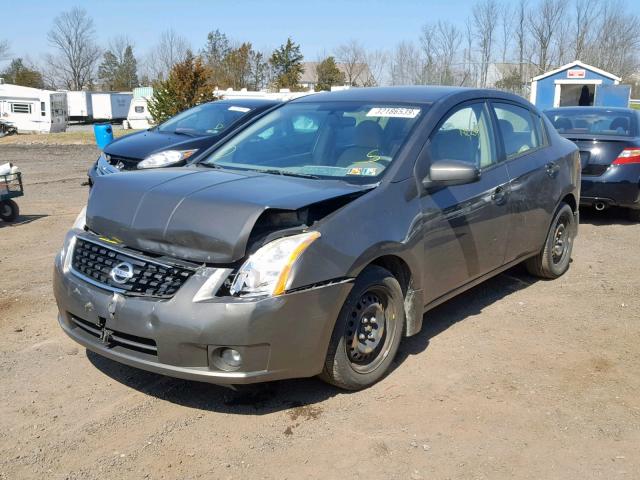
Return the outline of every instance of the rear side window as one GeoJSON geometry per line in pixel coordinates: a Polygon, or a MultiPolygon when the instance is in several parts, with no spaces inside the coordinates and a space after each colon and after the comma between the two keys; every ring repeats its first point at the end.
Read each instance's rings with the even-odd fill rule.
{"type": "Polygon", "coordinates": [[[432,161],[445,160],[459,160],[472,163],[482,169],[495,163],[497,159],[493,133],[488,115],[483,102],[465,106],[453,112],[443,123],[431,138],[431,155],[432,161]]]}
{"type": "Polygon", "coordinates": [[[541,146],[539,122],[535,122],[532,114],[528,109],[511,104],[503,103],[493,103],[493,107],[497,118],[499,127],[504,143],[507,160],[526,153],[541,146]]]}

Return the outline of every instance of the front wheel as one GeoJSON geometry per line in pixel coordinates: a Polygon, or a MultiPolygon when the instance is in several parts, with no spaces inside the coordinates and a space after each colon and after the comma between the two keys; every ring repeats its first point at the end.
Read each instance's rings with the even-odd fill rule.
{"type": "Polygon", "coordinates": [[[571,208],[568,204],[562,203],[557,210],[552,222],[543,248],[539,254],[527,260],[526,265],[529,272],[530,273],[541,278],[552,279],[558,278],[568,270],[571,259],[571,254],[576,230],[575,217],[571,208]]]}
{"type": "Polygon", "coordinates": [[[16,202],[12,200],[7,200],[3,201],[0,201],[0,219],[6,222],[12,222],[18,217],[19,213],[19,208],[16,202]]]}
{"type": "Polygon", "coordinates": [[[395,277],[384,268],[372,265],[364,269],[356,279],[354,286],[341,310],[331,338],[323,371],[320,377],[327,382],[347,390],[358,390],[374,384],[386,374],[397,352],[403,331],[404,321],[404,297],[400,285],[395,277]]]}

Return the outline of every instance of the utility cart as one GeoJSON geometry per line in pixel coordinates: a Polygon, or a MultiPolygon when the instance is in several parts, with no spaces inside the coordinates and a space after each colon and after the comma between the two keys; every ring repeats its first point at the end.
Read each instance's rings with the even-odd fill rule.
{"type": "Polygon", "coordinates": [[[21,173],[19,172],[5,175],[0,175],[0,220],[7,222],[12,222],[19,216],[19,208],[17,204],[13,199],[24,195],[21,173]]]}

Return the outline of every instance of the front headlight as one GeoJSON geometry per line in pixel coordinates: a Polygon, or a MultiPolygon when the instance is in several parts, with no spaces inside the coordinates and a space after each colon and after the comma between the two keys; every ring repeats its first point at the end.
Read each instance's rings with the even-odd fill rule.
{"type": "Polygon", "coordinates": [[[152,154],[137,164],[137,168],[140,169],[159,168],[175,164],[185,160],[197,152],[196,148],[191,150],[168,150],[152,154]]]}
{"type": "Polygon", "coordinates": [[[295,262],[313,241],[320,237],[320,233],[314,231],[273,240],[259,249],[244,263],[238,272],[230,289],[230,294],[250,297],[266,295],[276,296],[285,292],[292,267],[295,262]]]}

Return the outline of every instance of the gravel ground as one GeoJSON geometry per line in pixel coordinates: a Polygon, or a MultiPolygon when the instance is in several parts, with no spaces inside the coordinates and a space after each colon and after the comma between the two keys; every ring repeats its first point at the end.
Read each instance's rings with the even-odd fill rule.
{"type": "Polygon", "coordinates": [[[68,228],[86,201],[85,172],[98,153],[93,146],[11,146],[0,142],[0,163],[12,161],[24,171],[26,196],[18,200],[23,213],[17,224],[0,226],[0,479],[207,478],[255,479],[259,478],[478,479],[640,479],[640,295],[638,287],[640,225],[630,224],[622,214],[597,215],[585,211],[570,272],[557,281],[537,281],[516,267],[427,314],[423,332],[403,342],[393,373],[366,392],[344,393],[313,379],[285,381],[235,392],[219,387],[163,377],[123,366],[86,351],[67,338],[58,327],[50,280],[53,259],[68,228]]]}

